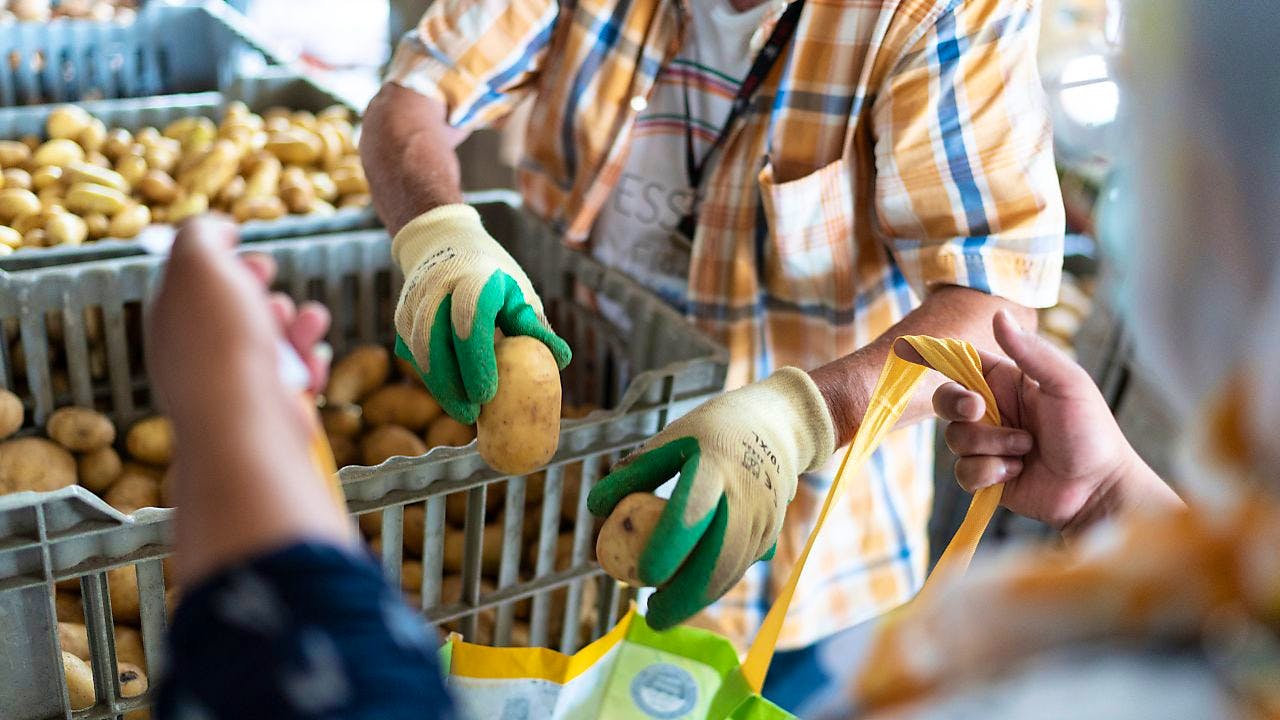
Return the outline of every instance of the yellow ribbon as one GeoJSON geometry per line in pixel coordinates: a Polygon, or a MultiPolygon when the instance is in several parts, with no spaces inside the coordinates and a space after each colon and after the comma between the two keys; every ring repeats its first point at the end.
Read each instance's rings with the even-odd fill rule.
{"type": "MultiPolygon", "coordinates": [[[[742,664],[741,671],[748,684],[758,694],[762,689],[783,623],[808,556],[838,495],[847,469],[857,470],[862,467],[905,411],[927,368],[902,359],[891,349],[861,424],[840,465],[813,529],[786,583],[764,621],[742,664]]],[[[931,367],[950,379],[983,396],[986,407],[983,422],[999,426],[1000,418],[994,397],[986,382],[978,353],[968,342],[954,339],[939,339],[926,336],[905,336],[900,339],[909,343],[931,367]]],[[[976,493],[963,521],[918,596],[931,592],[944,576],[962,573],[967,569],[982,536],[1000,502],[1002,485],[994,485],[976,493]]]]}

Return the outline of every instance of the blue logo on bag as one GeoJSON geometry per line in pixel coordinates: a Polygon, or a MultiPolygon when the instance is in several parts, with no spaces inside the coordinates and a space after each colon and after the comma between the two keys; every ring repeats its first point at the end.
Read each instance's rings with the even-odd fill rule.
{"type": "Polygon", "coordinates": [[[636,675],[631,684],[631,696],[637,708],[651,717],[661,720],[674,720],[692,711],[697,703],[698,687],[690,673],[680,667],[665,663],[660,663],[649,666],[636,675]]]}

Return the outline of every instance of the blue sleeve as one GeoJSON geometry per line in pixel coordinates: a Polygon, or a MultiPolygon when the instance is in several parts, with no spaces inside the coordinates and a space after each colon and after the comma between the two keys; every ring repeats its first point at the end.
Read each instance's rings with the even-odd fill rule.
{"type": "Polygon", "coordinates": [[[454,717],[435,656],[439,643],[434,631],[389,586],[370,557],[330,545],[302,543],[269,553],[221,572],[186,595],[175,613],[169,639],[169,664],[159,690],[155,717],[163,719],[196,718],[212,720],[341,718],[379,720],[447,718],[454,717]]]}

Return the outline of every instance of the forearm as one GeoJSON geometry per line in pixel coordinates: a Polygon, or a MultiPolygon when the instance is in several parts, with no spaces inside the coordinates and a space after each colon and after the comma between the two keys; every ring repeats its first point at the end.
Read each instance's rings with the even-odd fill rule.
{"type": "MultiPolygon", "coordinates": [[[[852,439],[866,410],[870,396],[894,340],[903,335],[925,335],[965,339],[980,349],[1000,352],[992,331],[992,319],[1000,309],[1009,309],[1024,328],[1034,328],[1036,320],[1034,311],[1001,298],[958,286],[946,286],[933,291],[920,306],[872,342],[855,352],[811,371],[811,375],[827,402],[837,432],[837,446],[842,446],[852,439]]],[[[944,378],[931,372],[910,402],[901,422],[910,423],[932,416],[930,396],[944,378]]]]}
{"type": "Polygon", "coordinates": [[[419,93],[394,84],[386,84],[375,97],[366,111],[361,133],[360,152],[370,186],[374,207],[385,225],[393,236],[414,218],[436,207],[462,202],[460,169],[454,148],[465,138],[465,134],[449,126],[444,105],[419,93]]]}

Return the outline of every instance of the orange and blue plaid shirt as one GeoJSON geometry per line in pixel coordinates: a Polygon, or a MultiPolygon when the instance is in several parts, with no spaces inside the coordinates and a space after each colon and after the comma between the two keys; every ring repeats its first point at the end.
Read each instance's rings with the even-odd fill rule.
{"type": "MultiPolygon", "coordinates": [[[[785,364],[810,369],[857,350],[897,323],[935,286],[966,286],[1036,308],[1055,303],[1061,270],[1064,217],[1053,159],[1050,124],[1036,64],[1039,17],[1035,0],[807,0],[793,37],[705,172],[690,266],[687,311],[691,321],[730,348],[730,386],[758,379],[785,364]]],[[[442,101],[450,124],[469,131],[497,123],[523,100],[531,105],[518,179],[527,207],[560,228],[567,242],[584,245],[626,162],[630,131],[660,73],[681,49],[680,21],[684,0],[437,0],[396,52],[387,79],[442,101]]],[[[932,423],[925,423],[896,432],[840,500],[840,511],[814,549],[779,645],[800,647],[894,607],[918,590],[927,565],[927,524],[932,494],[932,423]]],[[[820,472],[802,482],[772,563],[757,563],[742,583],[700,619],[738,641],[751,638],[806,537],[830,479],[820,472]]],[[[781,5],[768,16],[765,33],[781,13],[781,5]]]]}

